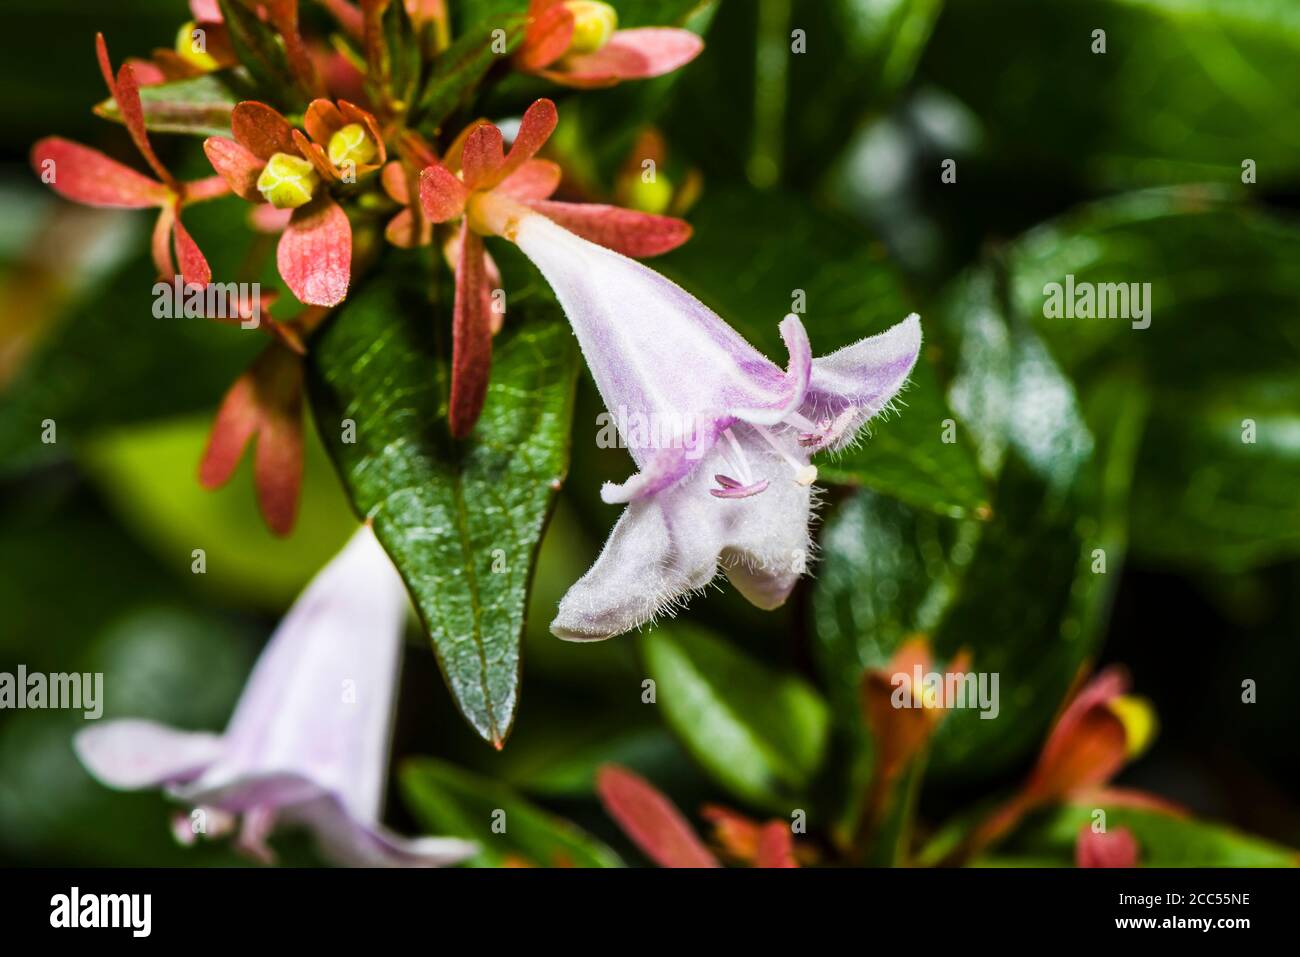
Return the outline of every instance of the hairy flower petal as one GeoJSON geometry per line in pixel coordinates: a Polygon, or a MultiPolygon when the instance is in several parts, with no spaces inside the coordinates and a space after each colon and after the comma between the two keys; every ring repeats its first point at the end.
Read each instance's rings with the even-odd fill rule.
{"type": "Polygon", "coordinates": [[[408,598],[403,583],[369,527],[363,525],[344,549],[313,580],[278,627],[255,666],[223,735],[188,735],[142,721],[110,722],[79,733],[74,744],[89,770],[106,783],[121,787],[164,786],[173,798],[227,816],[244,815],[239,847],[268,859],[267,835],[280,822],[303,824],[314,832],[323,854],[338,863],[353,866],[425,866],[452,863],[475,853],[474,845],[454,839],[402,838],[380,824],[395,691],[408,598]]]}

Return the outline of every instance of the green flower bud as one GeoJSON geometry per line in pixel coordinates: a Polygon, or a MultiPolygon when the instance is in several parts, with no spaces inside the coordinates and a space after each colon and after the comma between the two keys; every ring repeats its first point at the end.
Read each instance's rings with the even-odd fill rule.
{"type": "Polygon", "coordinates": [[[175,42],[175,52],[188,63],[206,72],[217,70],[219,65],[213,56],[206,51],[206,32],[199,28],[196,22],[192,20],[183,24],[178,32],[175,42]]]}
{"type": "Polygon", "coordinates": [[[608,4],[597,0],[568,0],[566,6],[574,17],[575,25],[568,53],[581,54],[595,52],[604,46],[617,28],[618,18],[616,10],[608,4]]]}
{"type": "Polygon", "coordinates": [[[270,204],[280,209],[294,209],[310,201],[320,181],[319,176],[311,162],[301,157],[283,153],[275,153],[268,162],[257,181],[257,188],[270,204]]]}
{"type": "Polygon", "coordinates": [[[327,149],[329,159],[337,168],[350,161],[358,166],[372,162],[378,154],[378,147],[362,123],[351,123],[341,128],[331,136],[327,149]]]}

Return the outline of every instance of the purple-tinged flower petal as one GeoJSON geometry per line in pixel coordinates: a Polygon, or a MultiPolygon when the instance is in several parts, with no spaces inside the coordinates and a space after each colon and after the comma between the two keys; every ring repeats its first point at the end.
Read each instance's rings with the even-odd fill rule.
{"type": "Polygon", "coordinates": [[[808,458],[819,448],[844,445],[901,390],[920,351],[920,325],[915,315],[884,333],[816,360],[800,318],[788,314],[779,326],[790,357],[783,371],[689,293],[638,262],[576,236],[543,215],[504,200],[473,208],[485,229],[516,242],[550,283],[575,333],[601,395],[639,470],[626,482],[601,488],[603,501],[628,504],[595,564],[565,595],[550,629],[559,637],[572,640],[603,639],[640,626],[674,609],[724,570],[735,587],[752,603],[767,610],[783,604],[806,567],[812,549],[808,529],[816,470],[808,458]]]}
{"type": "Polygon", "coordinates": [[[663,488],[687,472],[735,420],[774,426],[802,402],[812,358],[797,319],[781,328],[793,349],[791,372],[783,371],[686,291],[642,264],[574,235],[543,216],[532,213],[519,221],[515,241],[551,284],[573,328],[608,410],[628,409],[656,417],[663,428],[660,440],[647,446],[629,442],[636,465],[654,474],[647,487],[663,488]]]}
{"type": "Polygon", "coordinates": [[[313,830],[323,851],[337,862],[353,865],[450,863],[474,853],[474,845],[462,841],[398,838],[380,824],[394,695],[408,597],[403,583],[368,526],[363,526],[339,555],[307,587],[274,634],[258,661],[223,736],[190,735],[142,722],[119,722],[79,734],[76,748],[91,771],[108,783],[131,788],[165,784],[172,797],[224,815],[243,815],[239,846],[258,856],[268,852],[264,841],[271,827],[294,822],[313,830]]]}
{"type": "Polygon", "coordinates": [[[919,355],[922,338],[919,315],[911,314],[902,322],[875,336],[861,340],[828,355],[813,360],[811,378],[801,413],[815,422],[827,421],[835,433],[818,447],[840,448],[853,441],[863,424],[886,407],[903,386],[919,355]]]}
{"type": "Polygon", "coordinates": [[[96,724],[78,733],[73,741],[78,758],[95,777],[108,786],[123,790],[133,790],[183,782],[197,776],[221,756],[223,749],[222,737],[211,733],[180,731],[148,720],[124,719],[96,724]]]}

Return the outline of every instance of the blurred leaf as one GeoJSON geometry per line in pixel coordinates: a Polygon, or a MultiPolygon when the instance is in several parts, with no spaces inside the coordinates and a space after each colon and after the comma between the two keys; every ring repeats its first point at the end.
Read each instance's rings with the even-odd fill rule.
{"type": "Polygon", "coordinates": [[[961,97],[987,127],[990,156],[1010,170],[1071,168],[1095,183],[1118,184],[1210,180],[1240,183],[1243,159],[1256,160],[1261,184],[1293,181],[1300,172],[1300,89],[1291,79],[1300,47],[1300,10],[1288,0],[1254,0],[1232,3],[1198,0],[1009,0],[992,9],[983,0],[949,0],[924,61],[926,73],[961,97]],[[1094,30],[1105,29],[1105,53],[1093,53],[1094,30]]]}
{"type": "Polygon", "coordinates": [[[1005,318],[1005,306],[992,276],[977,273],[958,283],[944,307],[951,327],[961,332],[960,367],[949,396],[971,431],[989,469],[1000,470],[992,520],[984,525],[959,592],[934,635],[935,651],[947,657],[969,648],[974,671],[999,674],[999,712],[996,720],[983,719],[976,709],[955,711],[945,721],[937,734],[932,766],[938,773],[988,774],[1026,752],[1038,741],[1082,664],[1093,653],[1125,554],[1127,502],[1136,451],[1145,419],[1145,396],[1134,376],[1118,374],[1096,385],[1083,404],[1032,330],[1005,318]]]}
{"type": "Polygon", "coordinates": [[[240,0],[218,0],[223,20],[236,56],[256,82],[260,101],[282,109],[296,109],[306,105],[291,69],[282,41],[270,25],[262,21],[255,12],[240,0]]]}
{"type": "Polygon", "coordinates": [[[467,104],[490,69],[513,54],[523,40],[525,17],[513,14],[486,13],[484,18],[467,27],[438,59],[413,112],[412,122],[429,131],[439,128],[452,113],[467,104]],[[494,35],[499,30],[503,32],[503,48],[494,35]]]}
{"type": "MultiPolygon", "coordinates": [[[[232,622],[194,605],[156,560],[105,518],[85,486],[62,490],[47,479],[25,490],[7,489],[0,546],[0,600],[6,610],[6,627],[0,635],[0,658],[8,671],[21,662],[32,672],[103,673],[103,720],[136,715],[190,729],[219,729],[226,720],[251,664],[254,636],[232,622]]],[[[158,792],[130,794],[112,791],[90,778],[72,753],[71,736],[88,725],[81,712],[46,710],[16,712],[0,711],[0,855],[8,860],[41,865],[165,865],[235,863],[235,857],[224,845],[210,844],[186,850],[177,844],[168,825],[168,813],[177,809],[158,792]]]]}
{"type": "Polygon", "coordinates": [[[516,739],[497,764],[497,776],[521,790],[539,795],[568,797],[589,796],[594,793],[595,773],[602,765],[612,763],[630,767],[658,781],[656,771],[672,762],[682,752],[666,729],[657,726],[611,727],[604,721],[594,725],[589,718],[581,727],[565,727],[549,720],[535,747],[524,751],[516,739]],[[542,746],[541,737],[546,739],[546,747],[542,746]]]}
{"type": "Polygon", "coordinates": [[[813,688],[797,676],[775,673],[745,656],[718,638],[682,621],[651,630],[639,639],[648,674],[656,683],[656,703],[663,709],[664,719],[703,768],[738,797],[763,807],[789,811],[789,802],[804,796],[824,757],[829,729],[829,708],[813,688]]]}
{"type": "MultiPolygon", "coordinates": [[[[1106,827],[1128,827],[1137,839],[1141,865],[1145,867],[1294,867],[1300,864],[1300,852],[1240,832],[1225,826],[1193,819],[1179,818],[1149,810],[1115,807],[1106,809],[1106,827]]],[[[1093,805],[1080,805],[1061,808],[1036,827],[1027,828],[1027,834],[1016,840],[1016,844],[1054,853],[1064,860],[1073,861],[1074,847],[1079,831],[1092,823],[1093,805]]]]}
{"type": "Polygon", "coordinates": [[[1079,374],[1140,357],[1145,375],[1160,389],[1198,390],[1212,384],[1250,378],[1267,371],[1291,374],[1300,360],[1300,276],[1292,265],[1300,256],[1300,225],[1227,200],[1223,192],[1200,187],[1138,192],[1085,206],[1027,233],[1012,244],[1005,254],[1010,309],[1039,329],[1070,372],[1079,374]],[[1140,329],[1124,318],[1048,318],[1044,315],[1048,283],[1064,285],[1071,274],[1075,283],[1150,283],[1150,328],[1140,329]]]}
{"type": "Polygon", "coordinates": [[[979,534],[977,522],[960,523],[927,513],[870,492],[860,492],[844,503],[833,515],[820,540],[821,553],[813,604],[816,661],[844,727],[862,730],[861,678],[865,669],[884,666],[909,634],[933,632],[953,597],[963,569],[971,559],[973,545],[979,534]]]}
{"type": "MultiPolygon", "coordinates": [[[[896,273],[885,259],[885,249],[851,226],[815,210],[792,195],[735,190],[709,195],[691,214],[696,236],[680,250],[654,261],[653,266],[678,282],[736,327],[778,364],[786,360],[777,325],[802,293],[807,311],[803,316],[816,355],[823,355],[902,321],[911,311],[896,273]]],[[[894,413],[873,422],[870,436],[851,451],[818,461],[828,481],[864,485],[944,514],[963,516],[987,506],[987,494],[966,441],[943,443],[944,420],[952,417],[933,369],[920,366],[894,413]]],[[[921,317],[926,337],[937,329],[936,317],[921,317]]]]}
{"type": "Polygon", "coordinates": [[[509,788],[493,780],[478,777],[433,759],[417,759],[407,762],[399,775],[405,803],[428,834],[470,839],[479,843],[481,852],[469,861],[470,866],[495,867],[514,865],[581,867],[620,867],[622,863],[614,852],[569,822],[549,814],[513,793],[509,788]]]}
{"type": "Polygon", "coordinates": [[[889,103],[910,78],[940,7],[940,0],[818,0],[814,3],[785,0],[761,0],[749,3],[722,3],[712,26],[705,54],[687,71],[665,124],[672,138],[704,170],[710,181],[736,181],[743,170],[753,185],[810,186],[828,168],[861,121],[889,103]],[[794,52],[796,30],[801,31],[806,52],[794,52]]]}
{"type": "Polygon", "coordinates": [[[433,338],[435,310],[419,286],[418,268],[377,276],[355,291],[312,342],[310,388],[317,423],[359,515],[369,521],[408,585],[458,707],[480,736],[500,747],[511,730],[518,702],[519,645],[532,566],[550,508],[566,473],[576,364],[574,341],[557,307],[541,298],[515,297],[506,331],[497,339],[487,403],[471,440],[453,444],[445,429],[445,363],[439,359],[433,338]],[[340,422],[355,421],[355,442],[344,441],[340,422]]]}
{"type": "Polygon", "coordinates": [[[1236,572],[1300,554],[1300,378],[1258,380],[1240,388],[1193,392],[1159,403],[1143,444],[1131,512],[1133,547],[1145,560],[1236,572]],[[1253,429],[1253,441],[1245,441],[1253,429]]]}
{"type": "MultiPolygon", "coordinates": [[[[796,183],[814,183],[862,122],[883,108],[911,78],[943,5],[943,0],[821,0],[817,3],[792,5],[790,27],[807,31],[807,54],[788,54],[788,105],[785,128],[785,181],[796,183]]],[[[782,56],[789,48],[788,30],[771,39],[772,46],[783,45],[782,56]]]]}
{"type": "Polygon", "coordinates": [[[286,608],[311,577],[338,551],[357,525],[335,473],[317,438],[308,434],[305,473],[297,523],[293,535],[281,539],[268,532],[257,507],[252,480],[251,454],[246,454],[231,483],[214,492],[201,488],[197,480],[197,469],[212,424],[205,416],[109,433],[93,441],[82,460],[88,472],[128,524],[149,542],[177,579],[182,577],[228,601],[232,595],[275,610],[286,608]],[[205,551],[206,571],[203,576],[191,576],[192,550],[197,547],[205,551]]]}
{"type": "MultiPolygon", "coordinates": [[[[140,97],[147,129],[158,132],[188,134],[198,136],[231,136],[230,116],[234,106],[241,98],[220,73],[209,73],[198,76],[140,88],[140,97]]],[[[120,112],[115,101],[111,97],[94,106],[96,114],[121,123],[120,112]]]]}
{"type": "Polygon", "coordinates": [[[264,335],[197,319],[158,320],[152,316],[153,269],[145,260],[135,260],[132,265],[83,297],[31,358],[5,393],[0,408],[0,473],[10,473],[64,458],[106,428],[142,423],[201,409],[213,408],[235,377],[265,343],[264,335]],[[41,440],[46,419],[55,422],[57,442],[48,444],[41,440]]]}
{"type": "Polygon", "coordinates": [[[943,395],[935,370],[924,351],[894,409],[871,421],[868,435],[844,452],[819,463],[819,478],[824,482],[865,486],[924,509],[957,518],[987,514],[989,491],[967,442],[959,432],[951,443],[944,438],[945,426],[956,421],[943,395]]]}

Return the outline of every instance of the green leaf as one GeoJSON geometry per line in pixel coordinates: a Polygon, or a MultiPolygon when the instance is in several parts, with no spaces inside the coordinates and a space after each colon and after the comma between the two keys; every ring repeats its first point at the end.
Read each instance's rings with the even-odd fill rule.
{"type": "Polygon", "coordinates": [[[212,424],[208,415],[107,432],[90,442],[79,459],[88,476],[119,517],[179,577],[194,578],[194,589],[224,603],[238,600],[275,611],[285,609],[306,584],[345,543],[357,526],[336,474],[316,436],[307,434],[304,475],[298,517],[293,534],[283,539],[270,534],[259,512],[253,486],[251,448],[227,485],[215,491],[200,487],[196,474],[212,424]],[[193,577],[190,568],[194,548],[204,549],[206,572],[193,577]]]}
{"type": "Polygon", "coordinates": [[[433,835],[463,838],[479,842],[481,852],[469,861],[470,866],[491,867],[522,863],[538,866],[619,867],[623,864],[614,852],[572,824],[554,816],[523,799],[497,781],[476,776],[433,759],[415,759],[404,765],[400,777],[404,800],[425,831],[433,835]]]}
{"type": "Polygon", "coordinates": [[[252,76],[258,88],[258,99],[284,109],[296,109],[306,105],[291,68],[281,40],[273,29],[239,0],[218,0],[224,23],[229,34],[236,57],[252,76]]]}
{"type": "Polygon", "coordinates": [[[0,402],[0,473],[10,473],[63,459],[108,428],[143,423],[200,410],[215,409],[222,395],[267,341],[264,334],[198,319],[156,320],[152,314],[153,267],[147,259],[137,259],[121,272],[93,288],[70,309],[50,338],[31,356],[0,402]],[[48,443],[42,440],[45,420],[55,423],[57,442],[48,443]]]}
{"type": "Polygon", "coordinates": [[[735,181],[741,171],[756,186],[807,186],[816,183],[861,122],[890,103],[910,78],[941,6],[939,0],[818,0],[814,3],[795,3],[790,0],[764,0],[752,3],[721,3],[704,54],[687,70],[665,122],[671,140],[692,156],[710,182],[735,181]],[[796,53],[797,30],[801,31],[807,50],[796,53]]]}
{"type": "Polygon", "coordinates": [[[1028,168],[1073,170],[1090,180],[1105,185],[1201,181],[1240,182],[1244,158],[1256,160],[1261,183],[1291,180],[1300,172],[1300,93],[1290,75],[1300,49],[1300,11],[1288,0],[1257,0],[1226,4],[1208,0],[1071,0],[1047,4],[1034,0],[1007,0],[992,17],[983,0],[950,0],[926,54],[926,74],[958,95],[984,125],[988,155],[1016,175],[1028,168]],[[1097,29],[1105,29],[1106,52],[1093,52],[1097,29]]]}
{"type": "Polygon", "coordinates": [[[1295,378],[1258,380],[1240,387],[1172,396],[1158,404],[1142,447],[1131,513],[1133,547],[1144,559],[1155,562],[1236,572],[1300,554],[1300,401],[1300,383],[1295,378]]]}
{"type": "Polygon", "coordinates": [[[438,59],[410,121],[428,131],[436,130],[456,110],[468,104],[482,81],[492,67],[507,60],[523,41],[526,17],[512,14],[499,14],[477,21],[462,33],[438,59]]]}
{"type": "Polygon", "coordinates": [[[923,354],[896,406],[871,422],[868,436],[841,454],[819,462],[819,479],[825,482],[864,486],[922,508],[955,518],[987,515],[990,509],[988,489],[967,441],[955,428],[955,419],[944,398],[933,363],[923,354]],[[955,431],[950,440],[944,433],[948,427],[955,431]]]}
{"type": "MultiPolygon", "coordinates": [[[[1300,852],[1211,822],[1173,816],[1149,810],[1123,807],[1106,807],[1106,828],[1128,827],[1137,840],[1141,865],[1148,867],[1295,867],[1300,864],[1300,852]]],[[[1062,807],[1036,826],[1027,826],[1025,835],[1014,840],[1016,845],[1053,853],[1066,860],[1072,860],[1076,841],[1081,828],[1092,824],[1094,805],[1062,807]]]]}
{"type": "Polygon", "coordinates": [[[820,542],[821,552],[813,604],[816,661],[844,727],[862,728],[860,682],[865,669],[884,666],[908,635],[934,632],[952,600],[979,533],[978,522],[954,522],[870,492],[860,492],[844,503],[828,522],[820,542]]]}
{"type": "Polygon", "coordinates": [[[1200,187],[1138,192],[1088,205],[1031,231],[1013,243],[1005,255],[1009,307],[1014,315],[1037,326],[1055,355],[1074,374],[1089,374],[1137,357],[1147,378],[1156,388],[1187,392],[1216,384],[1248,380],[1264,372],[1290,374],[1300,362],[1300,324],[1291,319],[1300,309],[1300,276],[1292,266],[1300,254],[1300,230],[1296,223],[1229,201],[1224,192],[1200,187]],[[1145,319],[1047,317],[1048,284],[1059,284],[1063,301],[1067,276],[1073,276],[1076,291],[1082,283],[1150,283],[1148,328],[1134,328],[1145,319]]]}
{"type": "Polygon", "coordinates": [[[751,660],[715,636],[681,621],[666,627],[652,629],[639,638],[647,672],[656,682],[656,700],[667,722],[698,763],[720,783],[742,799],[767,808],[789,811],[791,801],[804,797],[824,757],[829,729],[829,709],[818,693],[803,680],[792,675],[776,673],[751,660]]]}
{"type": "Polygon", "coordinates": [[[1093,653],[1124,556],[1128,494],[1146,409],[1145,395],[1133,376],[1116,374],[1082,401],[1031,329],[1010,322],[991,276],[979,272],[958,283],[945,308],[951,329],[961,336],[959,371],[949,392],[954,406],[972,431],[988,470],[999,474],[991,521],[983,526],[958,593],[933,636],[937,655],[950,658],[963,648],[971,650],[973,670],[999,674],[998,718],[984,720],[977,709],[958,710],[946,718],[936,738],[933,766],[938,773],[987,774],[1023,755],[1037,743],[1081,665],[1093,653]],[[1032,587],[1007,587],[1008,582],[1033,583],[1032,587]]]}
{"type": "MultiPolygon", "coordinates": [[[[784,363],[784,349],[777,331],[779,320],[796,306],[806,309],[804,320],[816,355],[823,355],[902,321],[911,310],[898,277],[885,258],[884,249],[855,228],[815,210],[793,195],[732,190],[709,195],[690,215],[696,235],[680,250],[654,261],[654,267],[687,288],[775,360],[784,363]]],[[[951,443],[943,441],[945,421],[952,418],[934,369],[924,357],[894,412],[873,422],[871,433],[854,450],[818,461],[827,481],[863,485],[946,515],[963,516],[987,510],[988,493],[965,437],[951,443]]],[[[936,317],[921,317],[926,336],[937,330],[936,317]]]]}
{"type": "MultiPolygon", "coordinates": [[[[140,88],[140,95],[146,127],[155,132],[188,134],[198,136],[230,136],[230,119],[233,108],[241,98],[232,88],[226,77],[220,73],[209,73],[198,76],[140,88]]],[[[111,97],[95,105],[96,114],[117,122],[122,121],[116,101],[111,97]]]]}
{"type": "Polygon", "coordinates": [[[518,702],[519,646],[533,562],[549,512],[567,469],[576,361],[575,343],[556,305],[540,298],[515,297],[505,330],[496,343],[488,399],[472,439],[454,444],[445,429],[445,362],[440,359],[433,334],[437,313],[420,288],[420,271],[413,267],[376,277],[354,292],[312,343],[310,389],[317,424],[358,513],[370,522],[409,588],[458,708],[480,735],[500,748],[512,727],[518,702]],[[355,421],[355,442],[344,441],[345,420],[355,421]]]}

